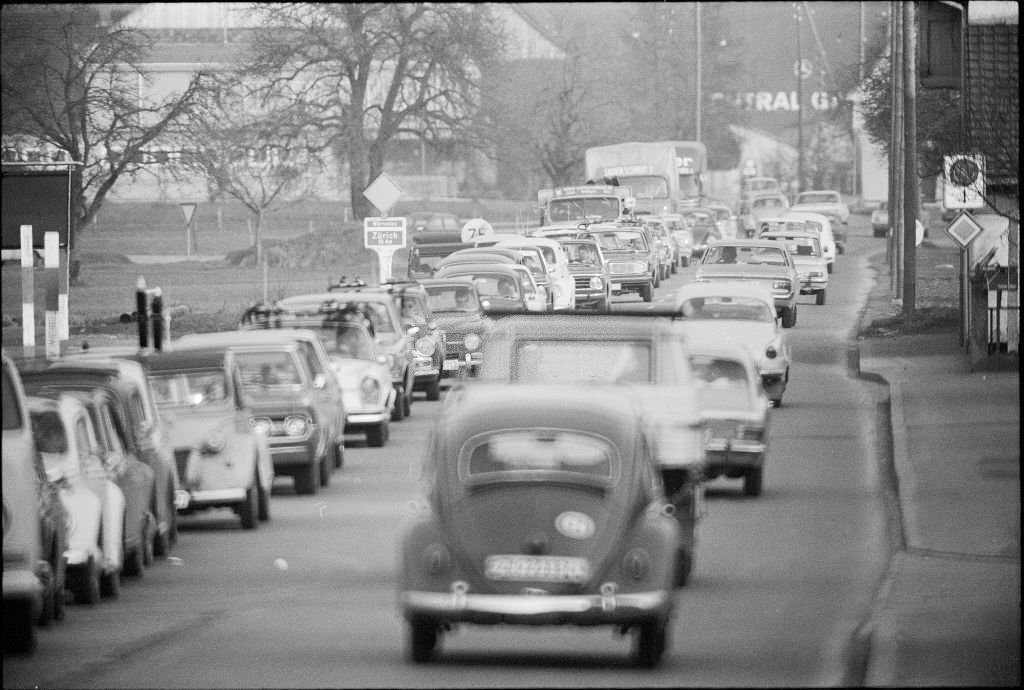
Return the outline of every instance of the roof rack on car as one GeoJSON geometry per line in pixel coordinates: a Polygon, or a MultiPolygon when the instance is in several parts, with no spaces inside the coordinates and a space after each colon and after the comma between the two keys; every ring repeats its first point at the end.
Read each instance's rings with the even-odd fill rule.
{"type": "Polygon", "coordinates": [[[362,288],[371,287],[367,283],[357,276],[351,280],[349,280],[343,275],[340,280],[334,283],[330,283],[327,288],[328,292],[339,290],[358,290],[362,288]]]}
{"type": "Polygon", "coordinates": [[[260,301],[243,312],[240,322],[241,325],[251,325],[260,326],[264,328],[275,327],[281,327],[281,315],[283,311],[276,303],[270,302],[260,301]]]}

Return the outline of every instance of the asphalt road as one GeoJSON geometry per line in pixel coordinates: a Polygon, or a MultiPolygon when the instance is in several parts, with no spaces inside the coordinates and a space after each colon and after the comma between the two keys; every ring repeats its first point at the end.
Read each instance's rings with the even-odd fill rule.
{"type": "MultiPolygon", "coordinates": [[[[855,685],[861,682],[866,656],[857,634],[868,615],[888,557],[886,512],[882,476],[885,441],[879,417],[877,384],[848,377],[846,340],[870,284],[864,252],[880,247],[864,217],[853,216],[847,253],[839,258],[826,306],[801,297],[797,327],[787,330],[795,360],[783,406],[773,411],[763,496],[744,498],[739,480],[720,479],[710,483],[692,583],[680,590],[666,657],[657,670],[638,670],[629,665],[630,638],[616,636],[608,629],[462,628],[444,637],[437,662],[412,666],[404,657],[405,628],[395,603],[398,525],[418,487],[419,457],[429,424],[441,407],[418,396],[410,418],[393,426],[388,446],[371,450],[355,437],[329,487],[314,496],[295,496],[288,478],[276,480],[271,522],[243,532],[230,512],[187,518],[172,558],[159,560],[139,581],[126,581],[119,598],[93,607],[69,606],[66,621],[40,632],[39,650],[32,658],[4,658],[3,687],[179,687],[794,686],[855,685]]],[[[692,277],[693,268],[680,271],[656,292],[661,299],[692,277]]]]}

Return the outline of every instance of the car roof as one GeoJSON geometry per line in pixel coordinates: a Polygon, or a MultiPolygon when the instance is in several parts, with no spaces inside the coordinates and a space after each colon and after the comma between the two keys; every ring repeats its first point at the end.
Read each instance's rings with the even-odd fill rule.
{"type": "Polygon", "coordinates": [[[609,340],[617,338],[647,338],[668,332],[670,313],[664,312],[641,317],[611,313],[575,314],[542,313],[534,314],[512,314],[499,319],[490,336],[495,337],[565,340],[599,340],[606,336],[614,334],[609,340]]]}
{"type": "Polygon", "coordinates": [[[250,347],[254,346],[283,347],[292,345],[301,340],[311,341],[316,339],[317,335],[313,331],[306,329],[268,328],[266,329],[251,329],[182,335],[178,340],[173,342],[173,350],[222,347],[250,347]]]}
{"type": "Polygon", "coordinates": [[[335,302],[375,302],[394,306],[394,301],[390,293],[378,289],[374,286],[367,286],[367,291],[360,288],[339,290],[331,292],[311,293],[286,297],[277,301],[274,306],[292,311],[299,309],[308,311],[311,306],[318,306],[335,302]]]}
{"type": "Polygon", "coordinates": [[[225,364],[225,349],[221,347],[196,347],[195,349],[179,350],[159,353],[149,358],[149,367],[151,372],[171,371],[195,369],[223,369],[225,364]]]}
{"type": "Polygon", "coordinates": [[[776,237],[798,239],[818,239],[819,235],[817,232],[808,230],[767,230],[761,233],[760,237],[768,239],[772,239],[776,237]]]}
{"type": "Polygon", "coordinates": [[[753,281],[712,280],[688,283],[677,289],[675,295],[676,303],[680,304],[683,300],[695,297],[724,296],[728,295],[758,298],[770,304],[774,304],[774,298],[770,288],[761,282],[753,281]]]}
{"type": "Polygon", "coordinates": [[[750,239],[737,238],[733,239],[717,239],[710,243],[715,247],[727,246],[765,248],[772,247],[778,247],[779,243],[773,240],[766,240],[754,238],[750,239]]]}
{"type": "Polygon", "coordinates": [[[489,273],[508,276],[513,275],[517,276],[522,274],[522,268],[529,275],[529,270],[519,264],[489,263],[483,261],[476,263],[465,263],[459,262],[446,265],[438,269],[439,272],[448,270],[459,271],[459,275],[465,275],[470,273],[477,274],[489,273]]]}
{"type": "Polygon", "coordinates": [[[425,278],[420,282],[425,288],[447,286],[466,286],[474,288],[476,284],[468,277],[453,276],[448,278],[425,278]]]}
{"type": "Polygon", "coordinates": [[[791,210],[786,213],[784,217],[788,218],[810,220],[821,223],[830,223],[828,216],[815,212],[795,210],[791,210]]]}

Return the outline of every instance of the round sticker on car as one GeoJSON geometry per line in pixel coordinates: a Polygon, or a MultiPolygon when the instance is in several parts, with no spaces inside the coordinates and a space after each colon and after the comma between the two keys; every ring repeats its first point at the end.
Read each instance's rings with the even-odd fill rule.
{"type": "Polygon", "coordinates": [[[567,537],[580,540],[589,538],[594,534],[595,528],[595,523],[590,517],[582,513],[573,511],[568,511],[562,513],[556,517],[555,526],[558,532],[567,537]]]}

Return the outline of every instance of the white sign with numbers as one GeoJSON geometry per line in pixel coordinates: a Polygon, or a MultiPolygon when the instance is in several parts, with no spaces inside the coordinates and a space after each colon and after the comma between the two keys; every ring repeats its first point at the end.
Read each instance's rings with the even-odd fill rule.
{"type": "Polygon", "coordinates": [[[477,242],[494,234],[493,228],[488,221],[482,218],[475,218],[466,222],[461,231],[461,240],[465,243],[477,242]]]}

